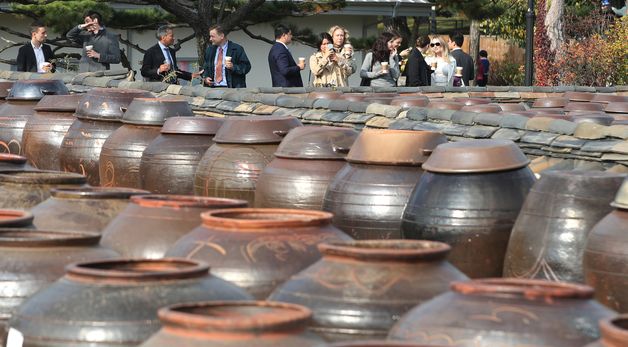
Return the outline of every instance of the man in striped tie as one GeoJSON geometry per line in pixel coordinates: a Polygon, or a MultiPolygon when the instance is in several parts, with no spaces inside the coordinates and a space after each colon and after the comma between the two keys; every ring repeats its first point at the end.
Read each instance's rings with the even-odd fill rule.
{"type": "Polygon", "coordinates": [[[179,69],[177,65],[176,51],[170,47],[174,42],[175,39],[172,27],[164,25],[157,28],[156,36],[158,40],[157,44],[149,48],[145,53],[141,70],[141,75],[148,81],[155,81],[176,84],[179,79],[190,80],[201,75],[203,71],[192,73],[179,69]]]}
{"type": "Polygon", "coordinates": [[[204,76],[204,84],[211,87],[242,88],[246,88],[246,75],[251,69],[251,64],[242,46],[228,40],[226,34],[220,25],[215,25],[211,27],[209,32],[212,45],[208,47],[205,53],[204,76]]]}

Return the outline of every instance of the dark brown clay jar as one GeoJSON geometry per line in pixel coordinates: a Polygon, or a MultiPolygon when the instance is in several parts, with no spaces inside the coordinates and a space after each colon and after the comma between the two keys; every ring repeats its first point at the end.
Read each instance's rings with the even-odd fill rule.
{"type": "Polygon", "coordinates": [[[227,118],[213,140],[215,143],[206,151],[198,165],[194,182],[194,190],[196,195],[229,198],[247,200],[250,204],[254,203],[255,188],[259,175],[264,168],[272,160],[273,155],[284,136],[293,128],[301,126],[301,122],[297,118],[291,117],[267,116],[236,116],[227,118]]]}
{"type": "Polygon", "coordinates": [[[32,213],[22,210],[0,209],[0,228],[11,228],[30,227],[34,218],[32,213]]]}
{"type": "Polygon", "coordinates": [[[36,170],[27,164],[27,159],[26,157],[15,154],[4,153],[0,153],[0,172],[9,171],[21,171],[36,170]]]}
{"type": "Polygon", "coordinates": [[[337,243],[325,243],[318,246],[323,258],[291,278],[272,293],[268,300],[282,301],[307,306],[313,311],[314,318],[309,328],[329,341],[376,339],[385,338],[389,329],[402,315],[415,306],[447,291],[451,281],[467,280],[467,277],[445,260],[450,247],[439,242],[404,240],[371,240],[337,243]]]}
{"type": "Polygon", "coordinates": [[[613,318],[601,320],[599,326],[601,334],[601,338],[596,342],[587,345],[584,347],[623,347],[628,346],[628,315],[623,314],[613,318]]]}
{"type": "Polygon", "coordinates": [[[22,154],[22,141],[23,131],[27,121],[34,113],[33,109],[37,102],[37,100],[7,100],[4,104],[0,106],[0,153],[22,154]]]}
{"type": "Polygon", "coordinates": [[[202,223],[201,213],[213,209],[246,207],[247,202],[240,200],[174,195],[149,195],[147,196],[134,196],[130,198],[130,202],[122,212],[108,224],[103,231],[102,244],[115,250],[123,256],[135,258],[149,258],[153,259],[163,257],[165,253],[177,240],[202,223]]]}
{"type": "Polygon", "coordinates": [[[152,94],[147,91],[136,89],[100,88],[93,88],[85,93],[80,101],[76,112],[78,117],[84,119],[90,119],[104,121],[118,121],[122,119],[124,112],[135,98],[151,98],[152,94]]]}
{"type": "Polygon", "coordinates": [[[0,81],[0,108],[5,102],[5,100],[8,95],[10,89],[14,83],[13,81],[0,81]]]}
{"type": "Polygon", "coordinates": [[[140,180],[142,189],[146,189],[154,193],[169,194],[179,194],[186,195],[194,193],[194,176],[202,156],[213,143],[212,139],[224,121],[218,118],[202,117],[173,117],[166,120],[159,136],[148,145],[142,154],[140,166],[140,180]]]}
{"type": "Polygon", "coordinates": [[[318,243],[352,240],[338,229],[331,225],[331,214],[319,211],[275,209],[226,209],[206,212],[202,214],[203,224],[178,240],[167,252],[165,256],[202,260],[212,264],[212,273],[245,289],[257,299],[261,300],[266,298],[274,288],[292,276],[318,260],[321,256],[317,248],[318,243]]]}
{"type": "Polygon", "coordinates": [[[159,317],[163,328],[144,343],[140,347],[170,347],[174,346],[197,347],[213,346],[218,347],[308,347],[320,346],[323,342],[321,338],[305,330],[311,318],[311,311],[302,306],[274,302],[260,301],[243,301],[241,302],[209,302],[175,305],[159,310],[159,317]]]}
{"type": "Polygon", "coordinates": [[[451,263],[471,278],[492,277],[501,276],[506,251],[511,230],[527,194],[536,177],[527,166],[529,161],[515,143],[505,140],[476,140],[451,143],[440,145],[423,165],[424,172],[411,194],[403,215],[401,226],[403,238],[440,241],[452,245],[452,250],[448,258],[451,263]]]}
{"type": "Polygon", "coordinates": [[[127,205],[131,196],[150,193],[148,191],[125,188],[86,187],[82,188],[57,188],[51,190],[51,196],[46,200],[30,209],[34,216],[34,226],[38,229],[44,229],[54,231],[86,231],[100,233],[127,205]]]}
{"type": "Polygon", "coordinates": [[[293,129],[280,144],[272,160],[262,171],[256,184],[255,197],[255,207],[268,208],[289,208],[318,210],[322,209],[324,193],[336,174],[345,164],[344,159],[359,133],[354,130],[335,127],[320,127],[298,127],[293,129]]]}
{"type": "Polygon", "coordinates": [[[64,276],[24,302],[10,321],[9,326],[24,336],[24,346],[44,345],[53,347],[70,346],[84,347],[101,346],[137,346],[161,328],[156,314],[159,308],[179,303],[216,300],[232,301],[252,299],[246,293],[229,283],[209,274],[209,265],[193,260],[167,258],[158,260],[121,259],[75,263],[68,266],[64,276]]]}
{"type": "Polygon", "coordinates": [[[530,190],[514,225],[509,242],[504,265],[504,277],[531,278],[570,282],[585,282],[582,266],[582,257],[587,237],[592,227],[607,214],[612,211],[611,204],[626,175],[605,172],[585,171],[545,171],[530,190]]]}
{"type": "Polygon", "coordinates": [[[445,136],[434,132],[420,131],[364,129],[359,135],[347,157],[348,162],[336,175],[328,187],[323,200],[323,210],[334,213],[333,224],[356,239],[401,239],[401,216],[413,189],[422,174],[421,165],[436,146],[447,141],[445,136]]]}
{"type": "Polygon", "coordinates": [[[52,232],[45,230],[11,229],[0,229],[0,267],[2,271],[0,275],[2,286],[0,293],[0,342],[3,346],[6,335],[5,327],[8,320],[20,304],[38,291],[56,280],[64,274],[66,265],[73,262],[100,259],[115,258],[117,254],[98,245],[99,235],[90,233],[78,233],[52,232]]]}
{"type": "Polygon", "coordinates": [[[391,330],[388,339],[410,341],[417,343],[439,343],[465,347],[492,347],[545,346],[549,347],[580,346],[596,340],[599,336],[598,319],[613,317],[615,313],[593,300],[593,289],[587,286],[536,280],[502,279],[484,279],[465,282],[453,282],[450,291],[410,310],[391,330]]]}
{"type": "Polygon", "coordinates": [[[61,144],[68,130],[76,118],[74,113],[78,105],[79,100],[82,96],[78,94],[72,95],[54,95],[44,96],[34,108],[35,112],[27,121],[24,128],[22,142],[23,152],[33,167],[44,170],[60,170],[60,164],[59,160],[61,144]]]}
{"type": "Polygon", "coordinates": [[[68,95],[69,91],[62,80],[52,79],[29,79],[25,80],[16,80],[12,86],[5,100],[25,100],[34,101],[42,99],[46,95],[68,95]]]}
{"type": "Polygon", "coordinates": [[[84,186],[86,181],[84,176],[78,174],[55,171],[8,171],[4,172],[0,172],[0,208],[6,208],[29,209],[50,197],[50,189],[60,187],[80,187],[84,186]]]}

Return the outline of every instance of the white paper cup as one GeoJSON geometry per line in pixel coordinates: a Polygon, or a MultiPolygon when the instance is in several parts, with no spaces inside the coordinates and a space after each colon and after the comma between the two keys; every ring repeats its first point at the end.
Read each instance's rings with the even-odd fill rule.
{"type": "Polygon", "coordinates": [[[299,57],[298,59],[300,64],[305,63],[305,57],[299,57]]]}
{"type": "Polygon", "coordinates": [[[388,64],[389,66],[388,62],[381,62],[382,71],[387,72],[388,70],[388,64]]]}
{"type": "Polygon", "coordinates": [[[86,47],[85,45],[85,49],[88,50],[86,51],[93,50],[93,45],[88,45],[86,47]]]}
{"type": "Polygon", "coordinates": [[[231,62],[232,61],[232,57],[228,56],[226,56],[225,59],[226,62],[231,62]]]}

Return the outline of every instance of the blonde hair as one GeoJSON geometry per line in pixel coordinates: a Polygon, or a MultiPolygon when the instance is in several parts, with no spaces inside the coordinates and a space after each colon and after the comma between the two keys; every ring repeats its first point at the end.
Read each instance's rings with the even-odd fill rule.
{"type": "Polygon", "coordinates": [[[336,30],[340,30],[339,29],[343,31],[345,36],[343,44],[347,44],[350,43],[349,40],[349,31],[345,28],[341,26],[337,25],[335,25],[330,28],[328,32],[332,37],[333,39],[333,34],[336,30]]]}
{"type": "Polygon", "coordinates": [[[448,45],[441,36],[435,36],[431,38],[430,42],[431,44],[432,40],[437,39],[440,43],[442,50],[442,57],[446,59],[447,61],[449,58],[449,53],[450,53],[448,45]]]}

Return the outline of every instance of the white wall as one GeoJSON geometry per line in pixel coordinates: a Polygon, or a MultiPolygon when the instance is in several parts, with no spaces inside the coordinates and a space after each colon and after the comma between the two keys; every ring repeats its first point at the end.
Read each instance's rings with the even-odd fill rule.
{"type": "MultiPolygon", "coordinates": [[[[252,70],[247,76],[247,85],[251,87],[270,86],[271,82],[267,58],[270,47],[269,43],[249,38],[244,32],[238,31],[228,34],[229,39],[243,46],[252,64],[252,70]]],[[[375,21],[373,17],[326,15],[317,15],[312,17],[298,18],[292,18],[286,22],[294,22],[301,28],[310,27],[314,33],[326,31],[332,26],[337,24],[345,26],[350,32],[352,37],[362,37],[363,23],[371,23],[375,21]]],[[[132,32],[113,30],[145,49],[156,43],[153,31],[132,32]]],[[[9,27],[27,33],[30,20],[6,15],[0,15],[0,22],[9,27]]],[[[195,42],[192,40],[185,43],[177,54],[177,59],[190,58],[195,58],[197,55],[195,42]]],[[[309,57],[315,50],[311,47],[294,43],[289,48],[295,58],[302,56],[309,57]]],[[[133,69],[139,73],[143,56],[139,51],[126,49],[128,57],[132,64],[133,69]]],[[[249,28],[253,33],[272,39],[273,33],[271,25],[265,24],[249,28]]],[[[0,37],[0,46],[6,46],[6,39],[21,42],[26,40],[1,32],[0,37]]],[[[5,59],[15,59],[19,46],[4,51],[0,56],[5,59]]],[[[177,28],[174,35],[178,38],[182,38],[192,33],[191,29],[183,28],[177,28]]],[[[359,85],[359,77],[357,73],[350,77],[350,85],[359,85]]],[[[309,67],[302,72],[303,84],[308,84],[309,67]]],[[[355,56],[359,67],[362,62],[362,53],[357,51],[355,56]]],[[[372,24],[367,31],[367,35],[376,35],[376,29],[372,24]]],[[[70,49],[64,48],[59,52],[81,52],[77,49],[70,49]]],[[[49,40],[60,35],[59,34],[49,31],[48,36],[49,40]]],[[[0,69],[5,70],[12,69],[9,65],[0,63],[0,69]]],[[[120,68],[120,65],[113,65],[112,68],[120,68]]],[[[126,48],[122,44],[120,48],[126,48]]]]}

